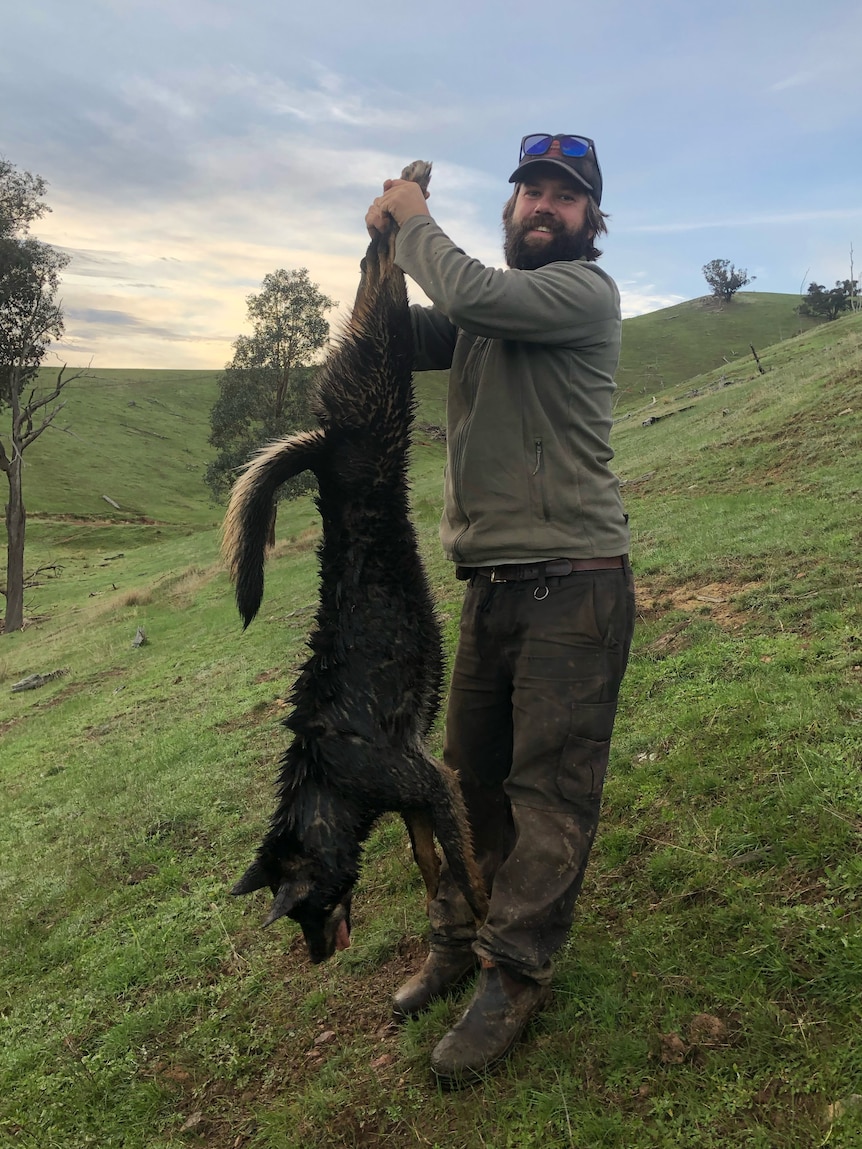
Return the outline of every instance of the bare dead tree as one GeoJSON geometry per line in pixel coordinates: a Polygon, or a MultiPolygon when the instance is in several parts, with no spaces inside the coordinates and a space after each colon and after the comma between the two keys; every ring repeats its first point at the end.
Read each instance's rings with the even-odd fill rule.
{"type": "Polygon", "coordinates": [[[50,427],[66,403],[59,398],[67,385],[85,374],[81,370],[67,376],[65,364],[51,383],[43,384],[39,369],[51,341],[60,337],[64,328],[62,308],[56,298],[60,273],[69,261],[69,256],[27,235],[30,222],[49,210],[40,197],[44,191],[44,181],[0,159],[0,406],[9,418],[0,437],[0,470],[7,476],[8,496],[5,511],[7,553],[4,632],[9,633],[23,626],[25,515],[22,472],[24,451],[50,427]]]}
{"type": "Polygon", "coordinates": [[[9,398],[10,428],[8,444],[0,437],[0,469],[6,474],[8,485],[8,500],[6,506],[7,551],[4,632],[9,633],[22,627],[23,617],[25,581],[24,568],[26,513],[24,502],[22,469],[24,452],[53,422],[65,405],[65,400],[57,402],[65,386],[86,375],[82,369],[67,375],[65,364],[59,371],[49,389],[41,393],[37,385],[32,388],[25,399],[18,390],[14,371],[9,398]]]}

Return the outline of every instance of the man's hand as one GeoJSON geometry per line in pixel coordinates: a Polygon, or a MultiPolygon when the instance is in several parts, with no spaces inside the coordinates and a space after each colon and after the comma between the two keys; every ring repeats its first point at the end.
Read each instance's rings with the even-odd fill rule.
{"type": "Polygon", "coordinates": [[[430,216],[426,202],[428,193],[423,191],[415,181],[396,179],[384,181],[384,194],[374,200],[366,215],[366,225],[370,234],[387,232],[391,218],[400,226],[408,219],[418,215],[430,216]]]}

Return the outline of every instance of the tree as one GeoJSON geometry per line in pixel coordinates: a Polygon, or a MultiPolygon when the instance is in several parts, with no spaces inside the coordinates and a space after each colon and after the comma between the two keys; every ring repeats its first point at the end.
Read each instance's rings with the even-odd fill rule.
{"type": "MultiPolygon", "coordinates": [[[[306,427],[311,423],[310,400],[315,370],[310,365],[315,353],[326,344],[330,327],[323,314],[337,304],[319,291],[305,268],[287,271],[282,268],[265,276],[260,292],[247,297],[248,316],[253,326],[252,336],[239,336],[233,345],[236,352],[219,380],[220,394],[210,414],[210,443],[219,453],[206,470],[205,480],[216,499],[224,498],[238,470],[258,448],[267,442],[306,427]]],[[[313,487],[313,477],[304,474],[284,485],[282,496],[293,497],[313,487]]]]}
{"type": "Polygon", "coordinates": [[[836,281],[834,288],[828,289],[823,285],[812,282],[798,309],[801,315],[823,318],[830,321],[836,319],[841,312],[851,307],[858,290],[858,283],[854,278],[842,281],[836,281]]]}
{"type": "Polygon", "coordinates": [[[711,289],[713,296],[726,302],[730,302],[734,294],[742,287],[754,281],[754,276],[749,277],[747,270],[743,269],[738,269],[726,259],[715,259],[703,266],[702,271],[707,282],[711,289]]]}
{"type": "Polygon", "coordinates": [[[39,383],[39,369],[50,342],[64,331],[62,308],[56,300],[60,274],[70,257],[28,235],[29,225],[50,209],[41,198],[47,188],[43,178],[19,171],[6,160],[0,160],[0,405],[9,414],[8,433],[0,437],[0,468],[8,479],[8,500],[5,510],[7,545],[5,634],[20,629],[23,624],[24,566],[26,514],[24,505],[22,475],[23,453],[51,424],[66,402],[58,400],[62,390],[82,373],[65,376],[65,364],[51,385],[39,383]]]}

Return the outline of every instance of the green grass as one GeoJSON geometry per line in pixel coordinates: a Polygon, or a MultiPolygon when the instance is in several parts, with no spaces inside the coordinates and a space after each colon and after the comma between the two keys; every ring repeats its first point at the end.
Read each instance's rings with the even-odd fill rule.
{"type": "Polygon", "coordinates": [[[624,321],[621,359],[617,379],[618,389],[617,404],[619,412],[640,404],[669,387],[674,387],[706,370],[722,367],[730,375],[753,364],[751,344],[759,353],[765,348],[815,327],[818,321],[796,314],[800,296],[756,292],[738,292],[729,303],[719,303],[710,295],[624,321]]]}
{"type": "MultiPolygon", "coordinates": [[[[148,498],[158,524],[47,516],[30,521],[28,566],[54,562],[63,568],[28,593],[29,628],[0,639],[0,989],[0,1143],[26,1147],[170,1149],[191,1145],[268,1149],[367,1146],[785,1149],[862,1146],[862,931],[862,548],[857,515],[862,417],[862,317],[848,317],[768,349],[759,347],[766,375],[746,361],[719,387],[727,366],[659,394],[652,412],[670,416],[644,427],[639,413],[616,423],[613,439],[633,531],[640,617],[614,743],[601,827],[571,939],[558,958],[554,998],[506,1066],[477,1088],[445,1096],[431,1083],[427,1056],[463,1003],[447,1000],[399,1030],[387,1025],[390,993],[422,957],[424,926],[422,887],[398,819],[384,819],[367,846],[351,948],[322,967],[309,967],[297,928],[286,922],[261,932],[265,897],[233,901],[226,892],[248,863],[269,815],[285,705],[316,598],[316,512],[308,499],[283,507],[262,615],[242,634],[218,560],[213,510],[188,483],[189,512],[170,513],[171,462],[152,452],[148,498]],[[27,673],[67,670],[38,691],[11,694],[11,685],[27,673]],[[148,643],[132,648],[139,625],[148,643]]],[[[454,643],[461,590],[436,545],[443,447],[420,436],[414,452],[414,509],[449,649],[454,643]]]]}
{"type": "MultiPolygon", "coordinates": [[[[198,526],[218,522],[219,510],[208,502],[200,479],[213,451],[208,445],[209,411],[217,396],[217,371],[98,370],[68,385],[61,394],[66,404],[53,423],[26,452],[25,498],[29,514],[121,521],[147,519],[198,526]],[[119,505],[119,511],[104,499],[105,495],[119,505]]],[[[53,380],[54,372],[43,371],[44,380],[53,380]]]]}
{"type": "MultiPolygon", "coordinates": [[[[62,395],[66,405],[54,424],[27,452],[28,483],[26,493],[29,514],[111,520],[148,519],[199,526],[217,521],[217,511],[201,493],[201,477],[213,451],[208,447],[209,411],[217,395],[218,371],[111,370],[88,371],[88,378],[69,385],[62,395]],[[105,495],[121,505],[118,512],[104,499],[105,495]]],[[[816,326],[817,321],[796,315],[796,296],[762,293],[739,293],[729,305],[719,306],[707,297],[623,321],[623,350],[618,377],[617,413],[634,410],[703,371],[724,366],[728,375],[751,365],[749,343],[761,351],[764,347],[816,326]]],[[[428,372],[417,376],[418,423],[445,426],[446,372],[428,372]]],[[[45,382],[52,381],[56,373],[46,369],[42,374],[45,382]]]]}

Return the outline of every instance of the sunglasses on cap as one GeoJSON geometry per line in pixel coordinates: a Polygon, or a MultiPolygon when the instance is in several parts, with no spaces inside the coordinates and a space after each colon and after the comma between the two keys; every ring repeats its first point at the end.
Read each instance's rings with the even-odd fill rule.
{"type": "Polygon", "coordinates": [[[562,155],[570,157],[583,157],[592,149],[595,155],[594,142],[588,138],[574,135],[562,134],[553,135],[544,133],[523,136],[520,147],[519,162],[528,157],[536,157],[546,155],[549,151],[553,142],[557,140],[562,155]]]}

